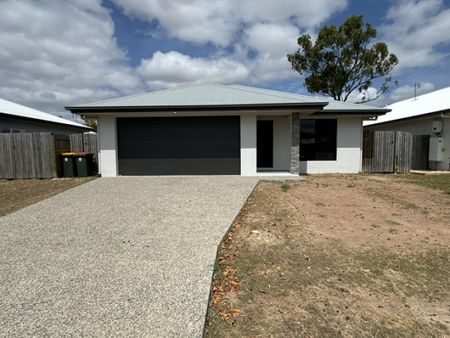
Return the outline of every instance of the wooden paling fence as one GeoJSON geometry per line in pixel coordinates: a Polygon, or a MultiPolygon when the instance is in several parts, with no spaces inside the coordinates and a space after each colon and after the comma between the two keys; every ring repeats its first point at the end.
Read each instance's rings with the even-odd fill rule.
{"type": "Polygon", "coordinates": [[[413,142],[413,137],[411,133],[398,131],[364,131],[363,138],[363,172],[376,173],[409,173],[411,169],[413,142]]]}
{"type": "Polygon", "coordinates": [[[97,160],[98,153],[98,149],[97,134],[91,134],[88,133],[84,134],[70,134],[70,147],[71,151],[76,152],[88,152],[94,154],[94,159],[97,160]]]}
{"type": "MultiPolygon", "coordinates": [[[[55,136],[50,133],[2,133],[0,136],[0,178],[48,178],[57,177],[58,172],[55,136]]],[[[68,151],[70,148],[61,149],[64,145],[58,141],[58,145],[61,151],[68,151]]]]}
{"type": "Polygon", "coordinates": [[[61,167],[60,154],[64,152],[75,151],[82,151],[93,152],[95,157],[97,156],[97,139],[95,134],[75,134],[73,145],[72,142],[72,135],[57,135],[50,133],[0,133],[0,178],[12,179],[21,178],[52,178],[62,176],[61,167]],[[81,138],[82,149],[79,148],[79,144],[75,144],[75,139],[81,138]]]}

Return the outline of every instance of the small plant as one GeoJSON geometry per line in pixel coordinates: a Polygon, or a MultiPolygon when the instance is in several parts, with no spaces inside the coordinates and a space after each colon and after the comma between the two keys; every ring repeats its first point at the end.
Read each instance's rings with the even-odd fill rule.
{"type": "Polygon", "coordinates": [[[290,185],[289,184],[284,182],[284,183],[281,184],[281,188],[283,192],[287,192],[290,188],[290,185]]]}
{"type": "Polygon", "coordinates": [[[321,202],[319,202],[315,204],[317,205],[315,206],[321,207],[325,207],[325,204],[321,202]]]}
{"type": "Polygon", "coordinates": [[[371,224],[371,227],[374,228],[380,228],[380,225],[376,224],[371,224]]]}
{"type": "Polygon", "coordinates": [[[390,220],[386,220],[385,222],[389,225],[395,226],[400,225],[402,224],[396,221],[390,220]]]}
{"type": "Polygon", "coordinates": [[[402,206],[401,205],[402,209],[418,209],[418,206],[416,204],[409,202],[404,202],[402,206]]]}

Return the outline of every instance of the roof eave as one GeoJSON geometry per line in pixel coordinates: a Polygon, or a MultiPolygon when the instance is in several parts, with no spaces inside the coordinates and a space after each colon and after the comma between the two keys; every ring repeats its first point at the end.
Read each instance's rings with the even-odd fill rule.
{"type": "Polygon", "coordinates": [[[319,110],[326,106],[329,102],[319,102],[315,103],[286,103],[280,104],[276,103],[272,104],[245,104],[231,105],[227,104],[219,105],[186,105],[154,106],[71,106],[64,108],[76,114],[95,113],[145,112],[155,112],[178,111],[199,111],[220,110],[224,111],[245,110],[252,110],[257,109],[261,110],[282,109],[315,109],[319,110]]]}
{"type": "Polygon", "coordinates": [[[432,118],[438,117],[447,114],[445,113],[449,111],[450,110],[446,109],[445,110],[437,111],[429,113],[426,113],[418,115],[399,118],[387,121],[383,121],[377,122],[379,121],[372,121],[375,122],[368,125],[364,127],[367,127],[378,126],[387,124],[407,121],[423,119],[432,118]]]}
{"type": "Polygon", "coordinates": [[[380,116],[385,114],[391,111],[390,109],[357,109],[359,110],[353,109],[328,109],[324,110],[321,110],[314,113],[313,115],[334,115],[338,114],[345,115],[352,115],[373,116],[380,116]]]}
{"type": "Polygon", "coordinates": [[[3,116],[7,118],[12,118],[22,120],[30,121],[34,121],[55,125],[81,129],[94,130],[93,128],[86,125],[86,126],[68,124],[61,122],[51,121],[28,117],[15,115],[13,114],[6,113],[0,112],[0,116],[3,116]]]}

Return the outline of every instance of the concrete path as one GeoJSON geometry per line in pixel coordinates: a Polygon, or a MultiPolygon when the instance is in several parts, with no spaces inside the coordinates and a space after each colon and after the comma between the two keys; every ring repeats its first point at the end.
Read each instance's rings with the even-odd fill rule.
{"type": "Polygon", "coordinates": [[[211,176],[207,177],[126,177],[97,179],[21,210],[0,219],[0,336],[76,336],[201,337],[217,245],[257,182],[257,178],[211,176]]]}

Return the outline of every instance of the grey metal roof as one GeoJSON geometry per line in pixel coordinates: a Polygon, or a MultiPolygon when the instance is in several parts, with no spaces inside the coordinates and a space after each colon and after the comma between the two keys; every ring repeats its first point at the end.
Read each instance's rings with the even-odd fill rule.
{"type": "Polygon", "coordinates": [[[384,123],[428,115],[434,112],[442,112],[450,110],[450,87],[446,87],[435,91],[420,95],[414,98],[410,98],[396,102],[386,107],[391,110],[391,112],[372,121],[365,121],[364,126],[374,125],[384,123]]]}
{"type": "Polygon", "coordinates": [[[358,104],[333,100],[330,98],[319,96],[311,96],[292,93],[272,90],[260,88],[237,85],[230,85],[229,87],[238,89],[249,90],[263,94],[272,94],[276,95],[290,99],[297,100],[305,102],[325,102],[329,103],[322,110],[347,110],[354,111],[354,110],[361,111],[359,110],[377,111],[378,110],[383,111],[386,109],[363,104],[358,104]]]}
{"type": "Polygon", "coordinates": [[[3,99],[0,98],[0,114],[7,115],[13,117],[29,119],[38,120],[46,122],[55,123],[75,127],[88,129],[92,129],[90,127],[80,123],[62,118],[55,115],[44,112],[22,105],[18,104],[14,102],[3,99]]]}
{"type": "Polygon", "coordinates": [[[111,107],[118,108],[134,107],[132,108],[145,107],[192,107],[225,106],[270,105],[285,106],[296,105],[309,105],[313,106],[317,105],[319,109],[326,105],[325,110],[368,111],[383,111],[383,109],[360,104],[354,104],[334,101],[330,101],[323,97],[317,97],[284,92],[253,87],[236,85],[199,84],[178,88],[151,92],[99,101],[87,104],[79,105],[66,108],[74,111],[84,109],[106,108],[111,107]]]}

